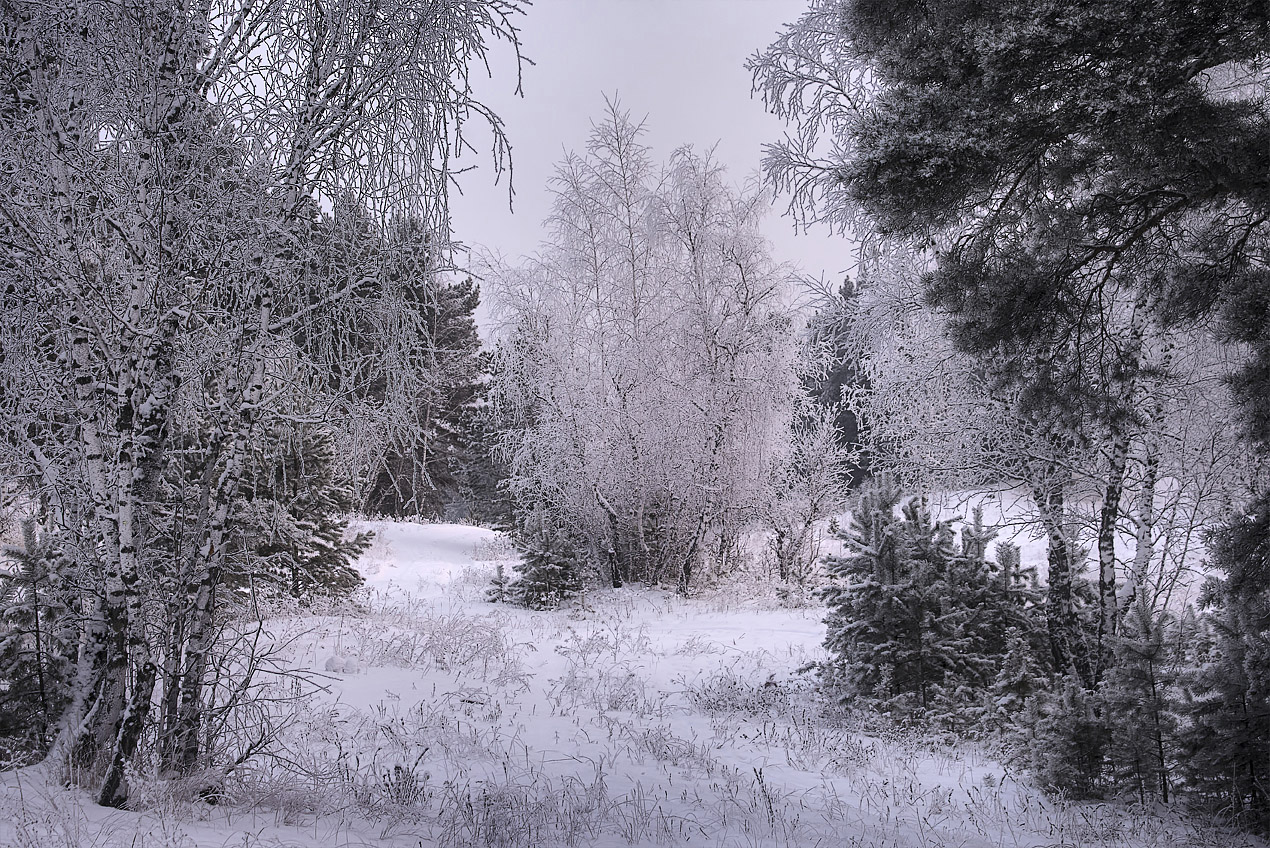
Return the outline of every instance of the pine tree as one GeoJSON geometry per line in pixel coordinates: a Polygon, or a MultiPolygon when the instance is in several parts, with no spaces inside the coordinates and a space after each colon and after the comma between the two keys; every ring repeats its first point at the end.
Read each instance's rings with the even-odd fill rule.
{"type": "Polygon", "coordinates": [[[1170,798],[1170,774],[1177,723],[1171,709],[1171,691],[1174,681],[1175,662],[1170,650],[1168,635],[1173,623],[1167,613],[1150,609],[1145,596],[1140,596],[1121,623],[1121,632],[1113,640],[1114,662],[1104,679],[1102,690],[1110,736],[1109,755],[1115,781],[1135,792],[1144,804],[1149,797],[1157,797],[1166,804],[1170,798]]]}
{"type": "Polygon", "coordinates": [[[1191,696],[1182,708],[1188,725],[1180,734],[1180,758],[1187,787],[1200,804],[1216,809],[1259,832],[1270,832],[1270,540],[1270,499],[1262,499],[1209,538],[1212,563],[1224,576],[1209,578],[1201,598],[1214,637],[1212,646],[1182,678],[1191,696]]]}
{"type": "Polygon", "coordinates": [[[924,499],[912,499],[903,509],[905,533],[912,539],[919,595],[924,612],[921,639],[922,650],[917,670],[921,688],[921,706],[930,719],[950,728],[962,728],[971,720],[977,693],[991,681],[994,669],[993,648],[988,641],[989,610],[985,602],[989,582],[981,549],[969,533],[965,538],[970,554],[957,550],[950,520],[934,522],[924,499]]]}
{"type": "Polygon", "coordinates": [[[486,600],[492,603],[506,602],[509,598],[509,581],[503,562],[499,561],[495,565],[495,575],[485,593],[486,600]]]}
{"type": "Polygon", "coordinates": [[[990,702],[986,717],[997,730],[1013,730],[1034,696],[1044,690],[1046,679],[1039,673],[1035,650],[1023,630],[1013,626],[1006,634],[1005,651],[989,690],[990,702]]]}
{"type": "Polygon", "coordinates": [[[0,768],[16,762],[23,753],[41,754],[48,750],[58,720],[68,700],[74,653],[74,640],[64,596],[65,590],[56,552],[39,535],[34,520],[23,521],[23,545],[2,548],[0,554],[12,564],[7,571],[0,571],[0,768]]]}
{"type": "Polygon", "coordinates": [[[1107,751],[1110,741],[1110,731],[1101,716],[1098,695],[1087,692],[1081,679],[1076,674],[1067,674],[1055,690],[1033,700],[1026,721],[1031,728],[1029,749],[1030,771],[1034,779],[1045,789],[1063,794],[1072,799],[1093,799],[1102,797],[1107,787],[1107,751]]]}
{"type": "Polygon", "coordinates": [[[299,427],[288,439],[279,435],[276,444],[282,445],[281,455],[257,453],[250,487],[244,492],[243,521],[239,531],[242,556],[236,582],[243,586],[248,579],[264,581],[256,585],[306,601],[320,595],[347,596],[364,582],[352,562],[369,547],[374,534],[360,533],[345,539],[355,499],[350,483],[338,479],[332,437],[319,428],[299,427]]]}
{"type": "Polygon", "coordinates": [[[845,557],[826,557],[825,569],[830,581],[821,594],[828,608],[825,647],[833,657],[825,667],[827,683],[840,691],[843,700],[862,699],[870,701],[890,699],[896,692],[896,667],[904,665],[919,634],[921,611],[913,596],[912,565],[908,539],[904,535],[895,512],[903,493],[891,478],[884,477],[863,486],[857,499],[847,528],[838,534],[848,549],[845,557]]]}
{"type": "Polygon", "coordinates": [[[829,608],[825,646],[835,656],[825,668],[828,684],[841,689],[844,700],[859,700],[895,714],[920,717],[952,729],[964,729],[984,716],[984,694],[997,677],[1006,642],[1005,629],[1036,631],[1024,605],[1026,598],[1011,583],[1001,581],[985,553],[994,531],[985,527],[979,514],[963,529],[960,548],[956,547],[950,521],[934,521],[923,499],[910,499],[895,516],[902,494],[892,481],[885,478],[863,486],[844,539],[849,556],[827,558],[826,569],[833,581],[822,594],[829,608]]]}
{"type": "Polygon", "coordinates": [[[503,595],[509,602],[532,609],[539,610],[556,608],[581,592],[585,585],[582,561],[564,533],[548,528],[538,528],[519,537],[516,543],[521,555],[521,561],[515,568],[516,576],[503,588],[503,595]]]}

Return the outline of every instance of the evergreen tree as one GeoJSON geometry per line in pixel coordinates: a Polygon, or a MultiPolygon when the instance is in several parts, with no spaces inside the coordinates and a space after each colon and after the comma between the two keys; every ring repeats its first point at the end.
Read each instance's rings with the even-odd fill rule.
{"type": "Polygon", "coordinates": [[[1172,711],[1172,692],[1176,665],[1170,649],[1168,635],[1173,623],[1167,613],[1151,610],[1145,597],[1139,596],[1122,621],[1120,634],[1113,639],[1114,662],[1105,677],[1102,689],[1108,727],[1111,731],[1108,754],[1113,771],[1112,778],[1120,785],[1135,792],[1144,804],[1150,796],[1167,803],[1170,799],[1170,775],[1177,723],[1172,711]]]}
{"type": "Polygon", "coordinates": [[[485,593],[486,600],[492,603],[499,603],[509,600],[509,581],[503,562],[499,561],[495,565],[495,575],[485,593]]]}
{"type": "Polygon", "coordinates": [[[455,452],[455,476],[458,494],[469,519],[488,525],[507,527],[513,524],[512,502],[504,484],[510,472],[507,460],[500,450],[502,432],[499,417],[489,401],[493,357],[490,351],[482,350],[478,358],[478,379],[473,385],[472,395],[459,414],[455,441],[458,448],[455,452]]]}
{"type": "Polygon", "coordinates": [[[1000,649],[990,643],[993,605],[988,597],[990,583],[982,551],[968,533],[966,540],[970,555],[956,547],[950,521],[933,521],[924,498],[910,500],[903,510],[903,530],[911,539],[923,618],[919,675],[922,689],[921,706],[931,719],[951,728],[963,727],[969,720],[979,692],[991,681],[995,667],[994,652],[1000,649]]]}
{"type": "Polygon", "coordinates": [[[1110,421],[1134,414],[1132,394],[1122,390],[1143,368],[1131,343],[1113,328],[1118,304],[1146,303],[1166,320],[1186,320],[1226,311],[1234,321],[1228,332],[1252,344],[1253,356],[1235,384],[1243,401],[1270,423],[1270,342],[1264,253],[1270,228],[1261,212],[1270,200],[1270,117],[1264,108],[1264,65],[1270,50],[1265,4],[1024,0],[995,3],[886,4],[868,0],[817,0],[751,67],[771,110],[802,125],[770,149],[764,168],[805,216],[855,230],[941,243],[935,269],[924,277],[929,298],[954,317],[954,336],[963,350],[989,356],[994,368],[1042,409],[1063,408],[1071,417],[1110,421]]]}
{"type": "Polygon", "coordinates": [[[1036,632],[1027,604],[1035,595],[1020,590],[1013,575],[1003,581],[998,565],[989,562],[985,553],[994,531],[984,526],[980,513],[963,529],[960,547],[956,546],[950,521],[933,521],[923,499],[912,499],[895,515],[902,494],[889,477],[864,485],[846,533],[841,534],[850,554],[825,560],[832,581],[822,594],[828,606],[826,648],[835,656],[826,667],[827,682],[842,689],[844,699],[857,699],[896,714],[917,715],[953,729],[963,729],[984,716],[984,694],[998,678],[1007,632],[1036,632]]]}
{"type": "MultiPolygon", "coordinates": [[[[582,591],[585,585],[583,561],[565,533],[547,527],[538,527],[518,537],[517,545],[522,561],[515,566],[515,576],[501,588],[501,594],[507,601],[531,609],[539,610],[556,608],[582,591]]],[[[498,591],[496,582],[492,589],[498,591]]]]}
{"type": "Polygon", "coordinates": [[[848,527],[837,534],[847,547],[846,557],[827,556],[824,566],[830,581],[821,594],[828,608],[825,647],[833,657],[825,667],[828,685],[841,691],[844,700],[886,698],[895,691],[896,665],[904,665],[919,631],[921,611],[913,598],[912,563],[908,543],[895,512],[903,493],[893,480],[885,476],[864,486],[855,501],[848,527]]]}
{"type": "Polygon", "coordinates": [[[1067,674],[1055,690],[1034,699],[1025,722],[1031,727],[1028,753],[1032,777],[1045,789],[1062,793],[1073,799],[1093,799],[1102,797],[1108,785],[1107,752],[1110,741],[1110,731],[1100,715],[1101,705],[1097,695],[1086,690],[1082,680],[1076,674],[1067,674]]]}
{"type": "MultiPolygon", "coordinates": [[[[999,545],[995,562],[987,558],[988,545],[996,537],[996,528],[984,526],[981,508],[976,507],[961,529],[959,550],[949,560],[942,580],[933,587],[939,608],[952,626],[945,625],[945,631],[958,637],[948,644],[957,661],[949,670],[949,682],[939,698],[943,725],[960,730],[979,726],[1001,710],[991,696],[999,682],[1021,699],[1028,684],[1023,678],[1035,673],[1034,652],[1044,639],[1040,621],[1041,596],[1035,585],[1035,569],[1023,570],[1019,564],[1017,547],[1005,542],[999,545]],[[1012,661],[1017,665],[1008,683],[1000,679],[1014,637],[1021,641],[1012,661]]],[[[1010,703],[1011,710],[1022,705],[1010,703]]]]}
{"type": "Polygon", "coordinates": [[[319,595],[346,596],[364,582],[352,562],[369,547],[374,534],[361,532],[346,540],[349,515],[356,501],[351,484],[338,479],[332,437],[319,428],[301,426],[288,436],[279,435],[268,443],[281,446],[280,452],[257,452],[249,487],[244,491],[243,520],[239,528],[240,569],[233,582],[243,585],[248,578],[265,581],[258,588],[272,587],[276,591],[305,601],[319,595]]]}
{"type": "Polygon", "coordinates": [[[470,278],[447,284],[438,283],[423,269],[415,269],[423,277],[410,283],[407,292],[426,330],[430,346],[412,366],[424,370],[429,384],[416,401],[414,426],[407,430],[410,436],[390,449],[371,485],[366,501],[370,511],[399,516],[421,515],[430,517],[469,518],[480,511],[477,490],[487,483],[481,477],[489,468],[481,463],[487,455],[482,440],[488,436],[477,411],[482,404],[488,379],[474,317],[480,298],[479,286],[470,278]]]}
{"type": "Polygon", "coordinates": [[[34,520],[23,521],[23,545],[0,548],[0,555],[11,564],[7,571],[0,569],[0,768],[19,762],[23,753],[43,754],[51,743],[56,726],[69,697],[69,684],[75,652],[74,637],[66,601],[67,592],[62,577],[71,570],[59,565],[59,556],[44,539],[40,539],[34,520]]]}
{"type": "Polygon", "coordinates": [[[1034,696],[1044,690],[1047,681],[1039,672],[1035,649],[1023,631],[1016,627],[1011,627],[1006,634],[1005,650],[989,690],[990,702],[986,717],[992,726],[999,730],[1011,731],[1017,729],[1018,722],[1034,696]]]}
{"type": "Polygon", "coordinates": [[[1262,501],[1209,538],[1213,565],[1223,573],[1208,580],[1202,599],[1214,637],[1212,648],[1185,676],[1184,683],[1192,698],[1183,706],[1187,724],[1181,735],[1181,760],[1185,782],[1199,803],[1222,812],[1260,832],[1270,832],[1270,542],[1270,502],[1262,501]]]}

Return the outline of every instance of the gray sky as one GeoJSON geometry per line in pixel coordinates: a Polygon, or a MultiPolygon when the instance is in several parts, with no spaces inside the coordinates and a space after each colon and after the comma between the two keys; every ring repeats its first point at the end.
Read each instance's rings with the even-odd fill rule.
{"type": "MultiPolygon", "coordinates": [[[[524,66],[524,99],[513,96],[515,84],[511,51],[499,44],[491,63],[495,78],[477,81],[479,95],[505,122],[513,146],[515,199],[514,213],[508,211],[506,184],[494,186],[485,149],[477,170],[462,177],[463,195],[451,198],[455,234],[468,245],[485,247],[512,260],[535,251],[551,203],[545,185],[565,150],[582,150],[593,122],[603,114],[605,95],[616,96],[635,119],[647,116],[647,141],[662,160],[677,146],[689,143],[702,150],[717,144],[716,155],[734,182],[741,183],[760,168],[762,144],[780,138],[785,125],[764,111],[761,100],[750,98],[750,76],[743,66],[747,57],[773,40],[781,25],[799,17],[806,0],[537,0],[518,21],[522,29],[523,53],[536,64],[524,66]]],[[[797,265],[805,273],[837,281],[851,264],[850,243],[821,229],[797,235],[779,200],[766,224],[775,259],[797,265]]]]}

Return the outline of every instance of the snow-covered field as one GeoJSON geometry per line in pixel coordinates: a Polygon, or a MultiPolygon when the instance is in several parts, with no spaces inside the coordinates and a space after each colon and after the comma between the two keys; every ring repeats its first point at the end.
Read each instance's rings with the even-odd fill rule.
{"type": "Polygon", "coordinates": [[[277,687],[277,748],[234,777],[214,804],[133,776],[139,811],[104,810],[80,793],[53,785],[38,767],[0,776],[0,846],[163,846],[169,848],[413,846],[781,846],[1067,848],[1082,846],[1264,846],[1258,841],[1193,825],[1171,811],[1106,804],[1067,804],[1046,800],[1016,774],[978,752],[896,734],[868,737],[825,714],[802,667],[821,657],[822,610],[780,610],[760,593],[725,587],[695,600],[648,588],[602,591],[564,611],[534,612],[486,602],[483,595],[498,562],[510,569],[512,553],[505,539],[491,531],[465,526],[373,523],[377,541],[361,563],[368,584],[362,608],[321,615],[282,614],[267,621],[268,638],[284,648],[289,664],[312,672],[277,687]]]}

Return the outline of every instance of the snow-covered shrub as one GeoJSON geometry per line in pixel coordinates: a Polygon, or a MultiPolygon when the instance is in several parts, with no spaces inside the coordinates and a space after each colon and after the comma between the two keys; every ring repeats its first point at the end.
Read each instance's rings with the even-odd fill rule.
{"type": "Polygon", "coordinates": [[[440,848],[468,848],[473,845],[491,848],[545,848],[550,845],[568,848],[594,844],[612,805],[602,774],[589,783],[573,778],[566,778],[557,783],[541,773],[532,773],[506,782],[448,783],[442,788],[436,845],[440,848]]]}
{"type": "Polygon", "coordinates": [[[780,682],[772,675],[761,681],[738,674],[735,666],[724,666],[705,677],[686,682],[685,691],[690,702],[696,708],[705,712],[734,712],[758,715],[784,714],[790,707],[792,692],[789,684],[780,682]]]}
{"type": "Polygon", "coordinates": [[[549,509],[576,530],[607,580],[616,585],[632,582],[689,584],[718,551],[717,540],[735,538],[766,498],[772,460],[786,435],[796,386],[790,268],[775,263],[759,228],[771,200],[760,191],[737,191],[713,158],[682,147],[661,167],[644,141],[645,128],[614,104],[595,126],[583,154],[567,156],[557,167],[549,235],[534,259],[519,267],[496,266],[487,272],[507,321],[496,359],[493,396],[508,418],[509,491],[522,510],[549,509]]]}

